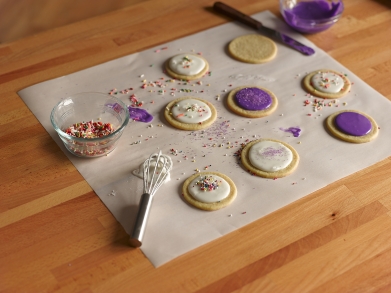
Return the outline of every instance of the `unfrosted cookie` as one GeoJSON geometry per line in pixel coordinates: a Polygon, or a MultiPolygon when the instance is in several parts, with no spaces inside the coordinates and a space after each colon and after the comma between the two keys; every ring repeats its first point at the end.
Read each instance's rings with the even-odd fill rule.
{"type": "Polygon", "coordinates": [[[191,176],[184,182],[182,191],[185,200],[190,204],[202,210],[213,211],[223,208],[233,202],[237,194],[237,190],[233,181],[227,176],[218,172],[201,172],[191,176]]]}
{"type": "Polygon", "coordinates": [[[199,79],[207,73],[209,69],[209,65],[206,59],[198,55],[190,54],[180,54],[172,57],[166,61],[165,66],[166,72],[172,77],[177,79],[186,80],[192,80],[199,79]]]}
{"type": "Polygon", "coordinates": [[[199,130],[204,129],[208,127],[215,121],[217,116],[217,112],[214,106],[209,102],[199,98],[191,97],[183,97],[172,101],[166,106],[164,113],[165,118],[170,124],[176,128],[184,130],[199,130]]]}
{"type": "Polygon", "coordinates": [[[266,178],[280,178],[289,175],[297,168],[299,161],[299,156],[296,150],[288,144],[278,140],[270,139],[260,139],[249,142],[243,149],[241,155],[241,159],[243,166],[249,170],[252,173],[258,176],[266,178]]]}
{"type": "Polygon", "coordinates": [[[362,112],[354,110],[343,110],[330,115],[326,120],[326,124],[327,128],[333,136],[345,141],[355,143],[365,143],[370,141],[376,138],[378,134],[378,128],[377,124],[373,118],[366,114],[362,112]]]}
{"type": "Polygon", "coordinates": [[[227,101],[228,108],[238,115],[250,118],[258,118],[270,115],[272,113],[276,110],[278,103],[276,96],[270,91],[264,88],[259,87],[255,86],[243,86],[235,89],[230,92],[228,96],[227,101]]]}
{"type": "Polygon", "coordinates": [[[303,80],[303,85],[306,90],[313,95],[323,98],[328,99],[335,99],[340,98],[346,95],[350,91],[351,85],[350,80],[346,76],[339,72],[327,69],[322,69],[312,72],[305,76],[303,80]]]}
{"type": "Polygon", "coordinates": [[[228,46],[228,50],[231,56],[236,59],[243,62],[256,64],[260,63],[264,63],[270,61],[276,57],[277,51],[277,47],[275,43],[270,39],[266,37],[260,35],[254,34],[246,35],[236,38],[230,42],[228,46]]]}

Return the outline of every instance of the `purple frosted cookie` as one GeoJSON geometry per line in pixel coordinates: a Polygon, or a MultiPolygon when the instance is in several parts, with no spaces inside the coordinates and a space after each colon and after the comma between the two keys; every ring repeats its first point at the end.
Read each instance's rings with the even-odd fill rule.
{"type": "Polygon", "coordinates": [[[235,89],[230,92],[227,99],[227,104],[229,109],[238,115],[250,118],[258,118],[268,116],[276,110],[278,103],[276,96],[270,91],[264,88],[259,87],[255,86],[243,86],[235,89]]]}
{"type": "Polygon", "coordinates": [[[329,116],[326,121],[326,125],[332,135],[345,141],[355,143],[363,143],[368,142],[372,140],[377,137],[378,133],[378,127],[374,119],[368,115],[362,112],[354,110],[343,110],[335,113],[329,116]]]}

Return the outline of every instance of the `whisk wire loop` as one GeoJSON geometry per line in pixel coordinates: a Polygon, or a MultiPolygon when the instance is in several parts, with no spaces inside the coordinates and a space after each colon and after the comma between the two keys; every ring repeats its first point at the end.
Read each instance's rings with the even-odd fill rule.
{"type": "Polygon", "coordinates": [[[153,154],[144,162],[143,167],[143,178],[144,190],[140,200],[139,208],[134,227],[132,234],[129,240],[130,244],[134,247],[139,247],[142,245],[142,241],[146,226],[147,220],[151,206],[153,197],[156,192],[165,181],[168,176],[172,168],[172,162],[170,158],[164,155],[163,156],[161,151],[157,154],[153,154]]]}
{"type": "Polygon", "coordinates": [[[155,193],[164,182],[170,171],[172,167],[171,165],[171,161],[166,158],[168,157],[162,156],[161,151],[157,154],[153,154],[145,161],[143,166],[144,170],[144,193],[147,193],[154,196],[155,193]]]}

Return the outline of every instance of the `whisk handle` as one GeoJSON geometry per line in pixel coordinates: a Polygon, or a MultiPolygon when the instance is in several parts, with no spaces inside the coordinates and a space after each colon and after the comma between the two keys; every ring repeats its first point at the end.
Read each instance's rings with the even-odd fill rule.
{"type": "Polygon", "coordinates": [[[153,197],[149,194],[148,193],[144,193],[141,197],[140,201],[139,208],[137,215],[136,220],[132,234],[129,240],[130,245],[134,247],[139,247],[142,245],[142,241],[144,234],[147,222],[147,221],[151,206],[153,197]]]}

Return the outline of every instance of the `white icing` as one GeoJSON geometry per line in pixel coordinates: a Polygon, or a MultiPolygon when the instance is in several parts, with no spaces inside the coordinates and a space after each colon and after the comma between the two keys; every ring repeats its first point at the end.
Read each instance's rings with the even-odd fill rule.
{"type": "MultiPolygon", "coordinates": [[[[172,161],[170,157],[166,155],[161,154],[160,157],[160,163],[157,167],[157,172],[162,174],[163,177],[166,173],[167,174],[164,182],[166,182],[170,180],[170,170],[167,169],[168,166],[172,165],[172,161]],[[163,168],[164,158],[166,158],[168,162],[167,163],[165,168],[163,168]]],[[[132,171],[132,174],[142,179],[144,178],[144,163],[140,164],[139,169],[132,171]]],[[[152,161],[149,167],[149,175],[148,182],[150,182],[152,178],[152,174],[154,171],[156,165],[156,161],[152,161]]]]}
{"type": "Polygon", "coordinates": [[[199,57],[199,56],[188,54],[180,54],[171,58],[169,62],[169,68],[176,73],[181,75],[185,75],[189,76],[198,74],[204,69],[206,65],[205,60],[199,57]]]}
{"type": "Polygon", "coordinates": [[[207,104],[199,100],[193,99],[186,99],[180,101],[173,106],[171,110],[172,116],[175,119],[180,122],[190,124],[197,123],[205,121],[210,118],[212,114],[211,110],[207,104]]]}
{"type": "Polygon", "coordinates": [[[255,144],[250,148],[249,153],[249,159],[252,165],[256,168],[263,171],[270,172],[275,172],[283,169],[287,167],[291,163],[293,159],[293,155],[291,150],[282,144],[278,142],[264,140],[255,144]]]}
{"type": "Polygon", "coordinates": [[[313,75],[311,79],[311,83],[316,90],[327,93],[337,93],[341,91],[341,90],[344,86],[344,81],[338,74],[331,72],[319,72],[314,75],[313,75]]]}
{"type": "Polygon", "coordinates": [[[214,175],[209,175],[205,176],[201,175],[195,178],[188,186],[188,190],[192,197],[201,202],[208,203],[212,203],[220,201],[224,199],[229,195],[230,191],[230,186],[226,180],[218,176],[214,175]],[[205,191],[201,189],[201,187],[196,183],[206,177],[213,182],[216,180],[218,184],[218,188],[213,190],[209,190],[205,191]]]}

